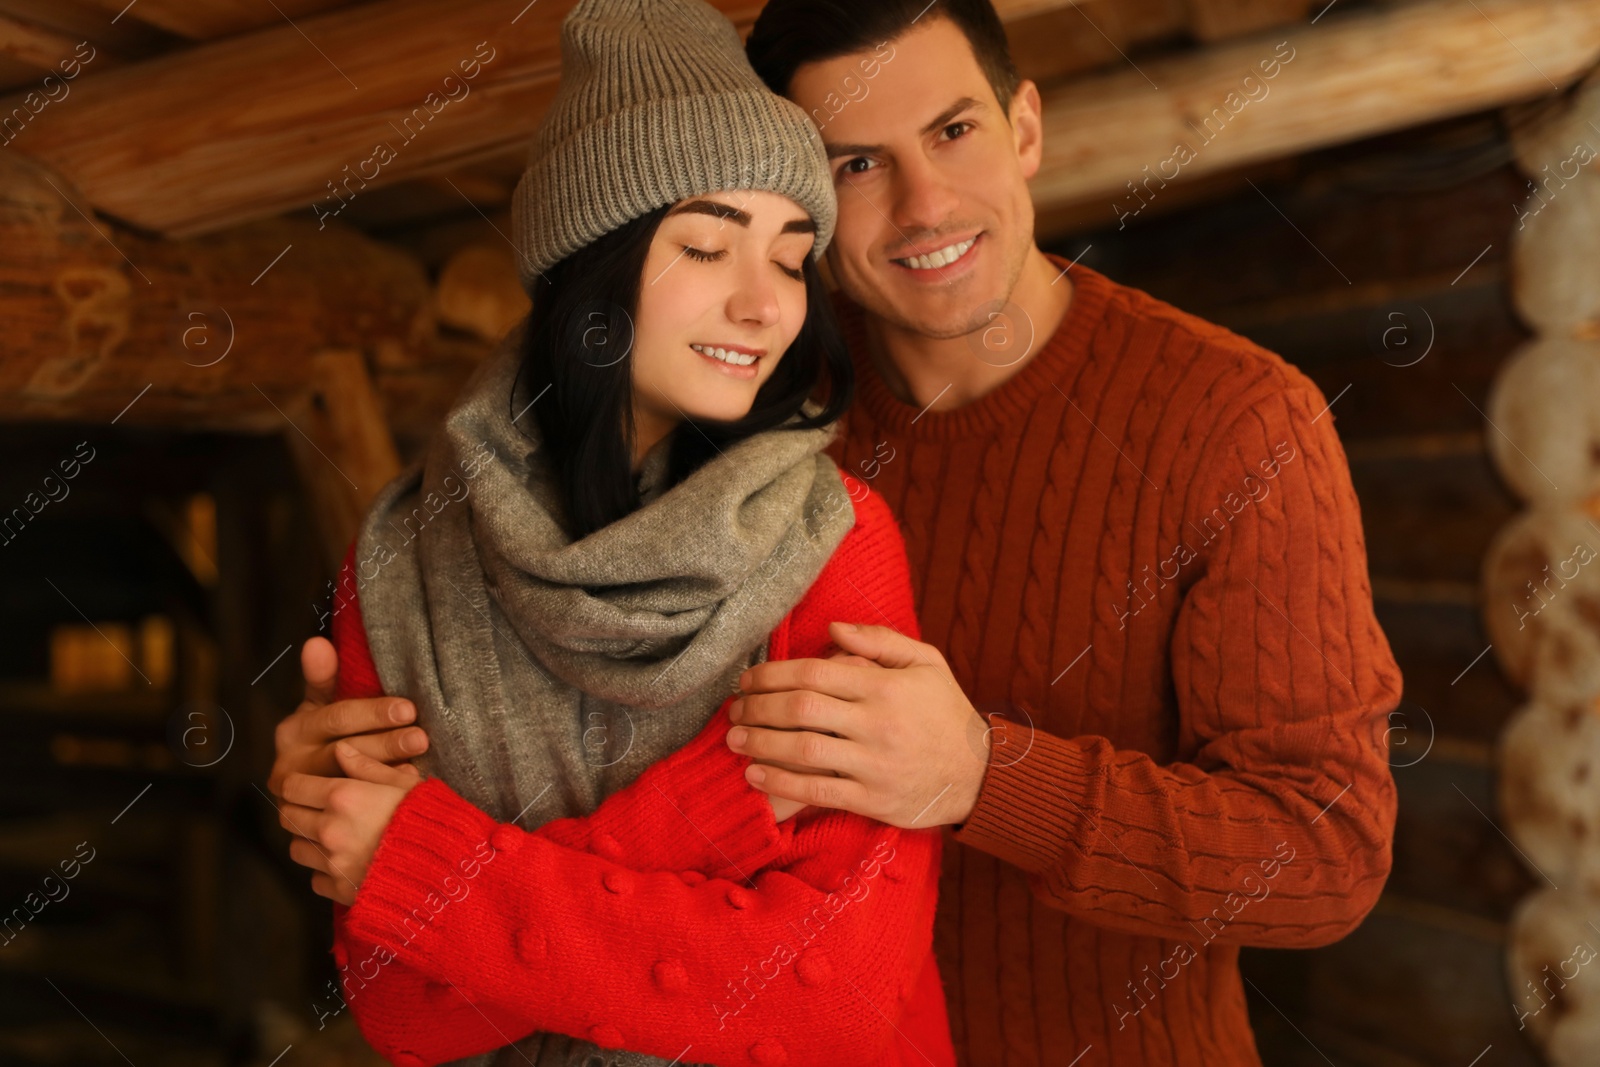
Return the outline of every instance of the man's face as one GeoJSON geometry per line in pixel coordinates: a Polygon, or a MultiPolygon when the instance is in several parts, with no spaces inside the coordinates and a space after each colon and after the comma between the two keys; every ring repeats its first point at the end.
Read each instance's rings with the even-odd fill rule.
{"type": "Polygon", "coordinates": [[[964,35],[950,20],[932,15],[893,41],[874,49],[800,67],[790,83],[789,94],[817,123],[829,155],[838,201],[838,222],[827,256],[832,273],[847,295],[870,312],[909,332],[936,338],[960,337],[987,323],[986,305],[1009,298],[1033,245],[1033,208],[1026,182],[1038,169],[1041,152],[1037,89],[1025,81],[1014,96],[1008,122],[964,35]]]}

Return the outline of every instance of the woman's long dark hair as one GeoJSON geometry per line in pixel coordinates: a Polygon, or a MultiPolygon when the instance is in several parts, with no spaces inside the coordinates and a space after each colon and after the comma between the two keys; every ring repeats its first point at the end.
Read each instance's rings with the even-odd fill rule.
{"type": "MultiPolygon", "coordinates": [[[[635,219],[561,260],[535,282],[518,381],[529,380],[525,390],[513,389],[513,418],[536,417],[544,448],[557,471],[567,509],[566,526],[577,540],[629,514],[641,505],[632,470],[632,334],[644,266],[655,233],[670,204],[635,219]]],[[[731,443],[773,428],[805,429],[830,424],[848,408],[854,389],[853,368],[818,267],[808,254],[803,267],[807,299],[807,318],[770,378],[760,387],[749,414],[735,421],[688,419],[672,433],[666,484],[675,485],[731,443]],[[785,426],[808,398],[825,386],[827,395],[821,411],[785,426]]]]}

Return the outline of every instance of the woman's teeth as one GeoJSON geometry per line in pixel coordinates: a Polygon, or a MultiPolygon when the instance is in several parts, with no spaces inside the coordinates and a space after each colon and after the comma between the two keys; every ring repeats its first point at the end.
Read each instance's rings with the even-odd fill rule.
{"type": "Polygon", "coordinates": [[[735,366],[746,366],[756,363],[758,356],[703,345],[691,344],[691,348],[703,354],[735,366]]]}
{"type": "Polygon", "coordinates": [[[967,251],[977,239],[976,236],[963,242],[951,245],[930,254],[894,260],[898,263],[918,269],[937,269],[955,261],[967,251]]]}

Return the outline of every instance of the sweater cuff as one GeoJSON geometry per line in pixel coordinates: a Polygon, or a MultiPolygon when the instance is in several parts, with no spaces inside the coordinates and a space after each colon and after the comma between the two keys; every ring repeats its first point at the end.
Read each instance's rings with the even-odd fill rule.
{"type": "Polygon", "coordinates": [[[1061,866],[1069,842],[1079,842],[1085,853],[1095,820],[1090,817],[1099,776],[1096,757],[1076,741],[1061,738],[996,715],[992,720],[990,760],[974,807],[964,822],[953,829],[953,840],[980,849],[1030,874],[1061,866]]]}
{"type": "Polygon", "coordinates": [[[674,855],[704,855],[710,859],[705,873],[712,878],[746,879],[792,845],[793,820],[777,823],[770,799],[747,781],[743,772],[754,760],[731,749],[725,740],[730,724],[724,707],[718,711],[712,727],[703,731],[663,766],[662,797],[677,810],[682,844],[672,849],[674,855]]]}
{"type": "Polygon", "coordinates": [[[429,778],[412,788],[401,802],[385,830],[345,919],[347,932],[356,937],[399,953],[426,929],[434,915],[452,899],[464,897],[481,865],[492,861],[496,847],[504,847],[493,819],[468,802],[439,778],[429,778]]]}

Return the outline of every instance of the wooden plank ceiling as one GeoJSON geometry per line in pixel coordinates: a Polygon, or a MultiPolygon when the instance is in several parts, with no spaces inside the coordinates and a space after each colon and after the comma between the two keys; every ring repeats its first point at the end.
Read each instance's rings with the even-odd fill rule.
{"type": "MultiPolygon", "coordinates": [[[[192,235],[312,204],[349,162],[364,160],[390,120],[408,113],[479,40],[493,40],[498,53],[480,82],[496,100],[418,141],[362,191],[366,200],[349,217],[370,228],[402,226],[461,214],[466,203],[487,212],[503,209],[521,169],[527,140],[554,88],[559,59],[556,29],[570,2],[528,5],[470,0],[444,8],[430,0],[274,0],[0,0],[0,114],[7,114],[85,40],[95,53],[72,84],[74,122],[40,123],[16,136],[12,147],[65,175],[103,213],[139,228],[171,236],[192,235]]],[[[997,0],[1025,75],[1045,84],[1126,62],[1126,55],[1161,44],[1219,40],[1306,18],[1307,0],[997,0]]],[[[713,0],[744,30],[761,6],[751,0],[713,0]]]]}
{"type": "MultiPolygon", "coordinates": [[[[524,161],[527,141],[554,92],[559,70],[558,26],[571,1],[461,0],[445,7],[432,0],[274,0],[0,0],[0,121],[13,114],[84,40],[95,55],[70,84],[70,122],[43,113],[0,139],[61,175],[100,213],[141,231],[172,237],[195,236],[281,213],[314,211],[382,234],[505,210],[524,161]],[[431,123],[421,103],[483,40],[494,51],[453,113],[431,123]],[[397,146],[392,160],[373,162],[378,140],[397,146]]],[[[1182,185],[1321,146],[1555,93],[1595,64],[1600,54],[1600,0],[1407,0],[998,0],[1021,71],[1045,89],[1048,157],[1034,187],[1042,235],[1111,222],[1149,198],[1157,164],[1181,170],[1182,185]],[[1286,55],[1279,43],[1288,40],[1294,74],[1271,83],[1274,103],[1220,110],[1259,63],[1286,55]],[[1196,146],[1195,161],[1177,166],[1168,159],[1178,139],[1196,146]]],[[[759,9],[760,0],[711,0],[745,30],[759,9]]]]}

